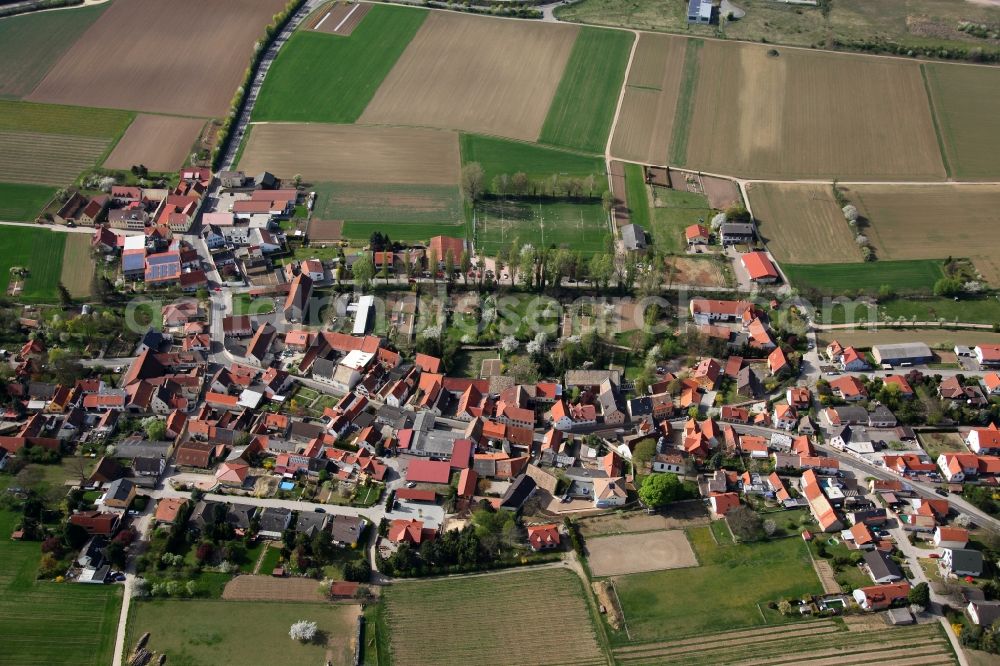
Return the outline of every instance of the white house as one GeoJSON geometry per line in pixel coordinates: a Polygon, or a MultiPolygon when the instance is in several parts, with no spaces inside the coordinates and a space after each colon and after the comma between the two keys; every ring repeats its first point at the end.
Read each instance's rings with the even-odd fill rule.
{"type": "Polygon", "coordinates": [[[974,428],[970,430],[965,440],[971,450],[976,454],[1000,453],[1000,431],[995,424],[991,424],[986,428],[974,428]]]}
{"type": "Polygon", "coordinates": [[[654,456],[652,463],[652,470],[655,472],[682,474],[684,469],[684,458],[679,454],[658,454],[654,456]]]}
{"type": "Polygon", "coordinates": [[[969,532],[963,528],[947,527],[940,526],[935,529],[933,540],[934,545],[940,548],[955,549],[963,549],[967,545],[969,532]]]}

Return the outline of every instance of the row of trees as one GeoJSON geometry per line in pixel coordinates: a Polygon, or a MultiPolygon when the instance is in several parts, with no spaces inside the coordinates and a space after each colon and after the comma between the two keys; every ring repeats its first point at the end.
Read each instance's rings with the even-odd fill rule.
{"type": "Polygon", "coordinates": [[[470,162],[462,168],[460,184],[463,195],[468,202],[477,202],[488,196],[504,199],[509,197],[517,199],[526,197],[559,199],[564,198],[576,200],[594,199],[600,196],[609,210],[614,198],[606,187],[598,188],[598,178],[594,173],[584,177],[571,177],[565,178],[557,174],[541,179],[534,179],[522,171],[511,174],[503,173],[495,175],[487,186],[485,172],[481,164],[477,162],[470,162]]]}

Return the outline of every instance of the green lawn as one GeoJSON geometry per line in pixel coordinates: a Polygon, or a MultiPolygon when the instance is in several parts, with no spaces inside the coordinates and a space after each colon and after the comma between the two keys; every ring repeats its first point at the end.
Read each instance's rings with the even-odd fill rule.
{"type": "Polygon", "coordinates": [[[867,293],[876,294],[882,285],[888,285],[897,292],[918,293],[931,293],[935,282],[942,277],[941,262],[937,260],[903,260],[899,261],[879,261],[863,263],[823,264],[782,264],[781,267],[793,285],[800,288],[814,288],[824,293],[839,294],[849,291],[863,290],[867,293]]]}
{"type": "Polygon", "coordinates": [[[29,267],[29,273],[18,299],[23,302],[44,302],[53,303],[58,301],[58,293],[57,286],[61,277],[62,260],[65,248],[65,234],[44,229],[34,229],[26,227],[9,227],[4,229],[4,239],[0,247],[0,278],[4,294],[10,282],[10,268],[14,266],[29,267]]]}
{"type": "Polygon", "coordinates": [[[4,618],[0,625],[0,664],[91,664],[103,666],[111,662],[121,599],[121,586],[44,582],[34,580],[40,556],[40,544],[36,542],[13,542],[8,538],[18,518],[15,513],[0,510],[0,618],[4,618]]]}
{"type": "Polygon", "coordinates": [[[576,40],[571,55],[548,113],[539,138],[540,142],[597,153],[604,152],[634,36],[628,32],[583,27],[576,40]]]}
{"type": "MultiPolygon", "coordinates": [[[[716,545],[707,526],[687,530],[700,563],[699,567],[629,575],[616,578],[615,583],[632,639],[638,642],[673,639],[683,636],[762,625],[782,621],[781,615],[766,608],[767,602],[823,591],[812,566],[804,542],[795,537],[760,543],[735,545],[716,545]]],[[[611,636],[614,643],[628,640],[623,631],[620,636],[611,636]]]]}
{"type": "Polygon", "coordinates": [[[336,665],[353,663],[352,643],[357,606],[302,602],[250,602],[211,600],[158,600],[137,602],[130,614],[126,645],[132,646],[144,632],[150,632],[149,649],[167,654],[167,663],[185,666],[207,666],[217,664],[255,664],[276,663],[293,665],[329,662],[336,665]],[[298,620],[315,621],[326,640],[309,643],[294,642],[288,635],[289,627],[298,620]]]}
{"type": "Polygon", "coordinates": [[[341,234],[348,239],[367,240],[373,231],[388,233],[392,239],[416,241],[427,240],[436,235],[463,235],[465,222],[462,198],[457,185],[449,186],[386,184],[318,183],[313,188],[317,193],[313,214],[317,220],[346,220],[341,234]]]}
{"type": "Polygon", "coordinates": [[[351,220],[344,223],[342,233],[345,239],[367,241],[375,230],[389,235],[392,240],[407,241],[426,241],[435,236],[442,235],[460,237],[465,236],[467,231],[466,224],[462,221],[451,223],[447,222],[433,223],[411,223],[399,222],[395,223],[351,220]]]}
{"type": "Polygon", "coordinates": [[[346,37],[317,32],[303,31],[296,32],[281,50],[267,77],[253,112],[253,120],[352,123],[360,116],[380,85],[421,25],[428,13],[424,10],[375,4],[351,35],[346,37]]]}
{"type": "Polygon", "coordinates": [[[281,557],[281,550],[279,546],[275,545],[271,545],[267,549],[263,557],[259,571],[263,575],[268,575],[279,565],[279,561],[281,557]]]}
{"type": "Polygon", "coordinates": [[[5,100],[0,100],[0,132],[29,132],[99,138],[116,138],[124,132],[135,116],[134,112],[130,111],[46,104],[5,100]]]}
{"type": "Polygon", "coordinates": [[[671,163],[682,167],[686,161],[688,134],[694,108],[696,90],[698,79],[700,51],[704,41],[698,39],[689,39],[686,45],[684,69],[675,115],[669,155],[671,163]]]}
{"type": "Polygon", "coordinates": [[[462,163],[479,162],[484,171],[484,182],[488,190],[491,186],[493,178],[501,174],[513,175],[518,172],[524,172],[532,182],[549,179],[554,175],[564,178],[574,177],[584,179],[590,176],[595,176],[594,196],[599,197],[607,188],[605,163],[601,157],[593,156],[521,142],[471,134],[463,134],[460,139],[462,163]]]}
{"type": "Polygon", "coordinates": [[[36,185],[0,183],[0,221],[33,221],[57,191],[55,187],[36,185]]]}
{"type": "Polygon", "coordinates": [[[0,61],[5,64],[0,70],[0,98],[17,98],[29,94],[60,58],[109,5],[104,4],[93,6],[47,12],[31,13],[0,20],[0,61]]]}
{"type": "Polygon", "coordinates": [[[584,203],[545,200],[537,201],[506,201],[492,200],[477,204],[475,212],[474,244],[477,249],[487,255],[496,255],[499,248],[516,240],[520,244],[530,243],[537,247],[564,247],[587,254],[605,251],[609,234],[606,215],[600,202],[584,203]]]}
{"type": "Polygon", "coordinates": [[[648,232],[651,228],[650,223],[649,197],[644,178],[642,165],[627,163],[625,169],[627,200],[631,222],[640,226],[648,232]]]}
{"type": "Polygon", "coordinates": [[[487,359],[493,359],[497,358],[497,353],[492,351],[474,350],[461,350],[451,361],[449,365],[449,374],[454,376],[478,378],[480,373],[483,361],[487,359]]]}
{"type": "Polygon", "coordinates": [[[274,312],[274,301],[270,298],[254,298],[247,294],[237,294],[233,296],[233,315],[255,314],[256,315],[274,312]]]}
{"type": "Polygon", "coordinates": [[[655,206],[652,210],[652,221],[649,229],[654,244],[666,253],[684,253],[686,246],[683,229],[702,220],[707,225],[712,215],[706,196],[695,193],[659,187],[654,187],[655,206]]]}

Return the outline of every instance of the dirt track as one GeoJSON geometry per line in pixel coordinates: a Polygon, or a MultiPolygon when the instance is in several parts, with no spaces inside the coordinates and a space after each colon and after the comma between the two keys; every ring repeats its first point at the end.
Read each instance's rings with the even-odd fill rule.
{"type": "Polygon", "coordinates": [[[169,113],[192,116],[217,117],[224,114],[248,64],[254,43],[263,36],[264,27],[284,4],[282,0],[170,0],[130,0],[113,3],[62,57],[27,99],[32,101],[169,113]]]}
{"type": "Polygon", "coordinates": [[[140,114],[130,126],[106,160],[103,166],[113,169],[129,169],[132,165],[142,164],[152,171],[173,171],[180,168],[190,153],[205,123],[203,119],[140,114]]]}
{"type": "Polygon", "coordinates": [[[442,12],[432,12],[374,96],[359,121],[366,123],[399,124],[457,129],[533,141],[537,139],[576,38],[579,28],[572,26],[501,20],[442,12]]]}
{"type": "Polygon", "coordinates": [[[589,564],[594,576],[600,577],[697,566],[698,562],[694,552],[683,530],[668,530],[588,539],[586,543],[589,564]]]}

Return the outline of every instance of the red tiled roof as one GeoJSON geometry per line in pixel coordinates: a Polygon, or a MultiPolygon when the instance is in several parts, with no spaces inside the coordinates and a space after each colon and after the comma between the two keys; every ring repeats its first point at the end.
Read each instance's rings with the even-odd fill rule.
{"type": "Polygon", "coordinates": [[[413,459],[409,464],[406,474],[406,480],[410,482],[448,484],[451,472],[451,466],[449,462],[445,461],[436,461],[420,459],[413,459]]]}
{"type": "Polygon", "coordinates": [[[770,260],[764,252],[751,252],[742,255],[741,259],[748,273],[751,280],[756,280],[768,278],[777,278],[778,274],[776,269],[770,260]]]}

